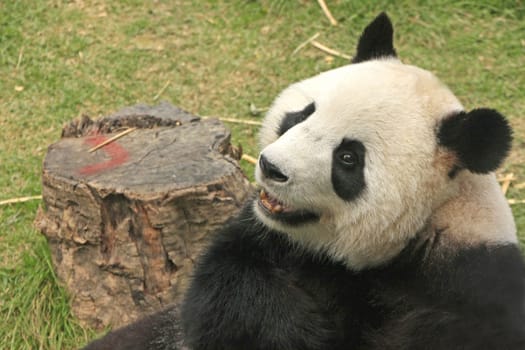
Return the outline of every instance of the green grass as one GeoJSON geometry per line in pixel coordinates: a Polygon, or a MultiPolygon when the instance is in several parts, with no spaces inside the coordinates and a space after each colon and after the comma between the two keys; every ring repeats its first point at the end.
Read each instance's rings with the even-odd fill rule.
{"type": "Polygon", "coordinates": [[[65,292],[60,287],[52,268],[48,249],[43,237],[38,237],[27,222],[31,222],[31,217],[27,218],[26,215],[32,216],[32,211],[16,209],[7,215],[7,221],[0,226],[3,232],[15,227],[16,235],[1,241],[0,245],[3,255],[3,259],[0,269],[0,288],[2,292],[2,299],[0,303],[0,313],[4,322],[0,329],[1,349],[52,349],[75,348],[75,345],[94,336],[94,333],[80,327],[70,315],[68,299],[65,292]],[[20,225],[16,225],[19,219],[20,225]]]}
{"type": "MultiPolygon", "coordinates": [[[[502,171],[515,173],[518,183],[525,182],[525,164],[522,150],[525,146],[525,49],[525,4],[521,1],[408,1],[326,1],[340,24],[336,27],[331,27],[314,0],[221,0],[196,1],[190,0],[145,2],[130,0],[117,2],[104,0],[46,1],[19,0],[0,2],[0,199],[40,194],[41,165],[47,146],[59,138],[62,124],[82,114],[99,116],[139,102],[156,103],[153,99],[166,83],[170,82],[161,97],[195,114],[260,120],[250,114],[250,104],[266,109],[277,93],[289,83],[346,63],[341,59],[327,60],[326,55],[308,46],[292,57],[292,50],[315,33],[320,31],[319,41],[343,52],[352,54],[360,30],[380,11],[387,10],[396,27],[395,39],[399,55],[404,61],[433,71],[454,90],[468,109],[482,106],[496,108],[509,117],[515,129],[514,149],[502,171]]],[[[0,349],[70,349],[84,343],[96,334],[79,326],[70,312],[66,294],[53,274],[46,242],[31,225],[39,202],[0,206],[0,349]]],[[[234,143],[241,143],[248,154],[257,155],[256,128],[231,124],[234,143]]],[[[525,204],[513,207],[521,239],[525,244],[525,204]]],[[[511,188],[508,197],[525,199],[525,190],[511,188]]],[[[253,170],[250,165],[242,164],[249,174],[253,170]]]]}

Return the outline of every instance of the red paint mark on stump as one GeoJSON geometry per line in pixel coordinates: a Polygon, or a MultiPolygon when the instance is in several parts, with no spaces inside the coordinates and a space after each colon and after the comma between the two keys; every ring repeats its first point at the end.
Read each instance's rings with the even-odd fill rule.
{"type": "MultiPolygon", "coordinates": [[[[117,142],[113,142],[101,148],[102,151],[106,152],[110,159],[106,161],[85,166],[78,171],[82,175],[91,175],[114,168],[126,162],[129,157],[129,153],[121,146],[117,142]]],[[[88,137],[84,142],[93,147],[107,140],[106,136],[100,135],[94,135],[96,136],[88,137]]]]}

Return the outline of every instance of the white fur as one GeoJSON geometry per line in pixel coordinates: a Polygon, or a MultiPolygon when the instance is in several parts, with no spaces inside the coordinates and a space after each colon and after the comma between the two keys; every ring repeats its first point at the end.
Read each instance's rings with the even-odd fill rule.
{"type": "MultiPolygon", "coordinates": [[[[350,268],[359,269],[383,263],[400,252],[408,241],[428,224],[431,216],[441,206],[460,191],[460,183],[449,180],[445,166],[436,160],[442,150],[437,144],[436,129],[439,120],[463,108],[455,96],[436,78],[429,72],[413,66],[403,64],[394,58],[350,65],[329,71],[290,86],[276,100],[267,115],[259,137],[265,156],[290,178],[285,184],[265,180],[258,167],[256,173],[257,182],[270,193],[292,207],[310,210],[320,214],[322,219],[317,223],[292,227],[271,220],[254,205],[259,218],[272,228],[289,234],[291,238],[315,251],[325,251],[335,258],[346,262],[350,268]],[[356,200],[348,202],[336,196],[331,183],[332,153],[344,137],[361,141],[366,147],[365,172],[366,189],[356,200]],[[317,109],[308,119],[290,129],[280,137],[276,134],[285,112],[298,111],[314,101],[317,109]]],[[[513,240],[510,233],[494,240],[513,240]]],[[[482,235],[478,239],[488,238],[482,235]]]]}
{"type": "Polygon", "coordinates": [[[516,226],[509,206],[503,194],[494,174],[482,175],[473,174],[469,172],[463,172],[458,175],[457,181],[459,185],[459,192],[432,215],[432,225],[435,230],[440,230],[445,244],[475,245],[479,242],[485,242],[491,244],[497,244],[504,242],[517,243],[516,226]]]}

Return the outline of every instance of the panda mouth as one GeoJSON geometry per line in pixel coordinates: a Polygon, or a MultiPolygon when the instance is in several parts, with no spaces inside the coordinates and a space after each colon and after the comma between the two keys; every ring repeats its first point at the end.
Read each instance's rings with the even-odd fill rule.
{"type": "Polygon", "coordinates": [[[282,213],[283,211],[286,212],[290,212],[291,208],[286,206],[280,201],[276,198],[275,197],[271,197],[265,190],[261,190],[259,194],[259,200],[261,205],[268,211],[272,214],[282,213]]]}
{"type": "Polygon", "coordinates": [[[258,205],[263,211],[265,215],[275,220],[291,225],[296,225],[319,220],[319,215],[313,212],[302,209],[296,209],[285,204],[262,189],[259,194],[258,205]]]}

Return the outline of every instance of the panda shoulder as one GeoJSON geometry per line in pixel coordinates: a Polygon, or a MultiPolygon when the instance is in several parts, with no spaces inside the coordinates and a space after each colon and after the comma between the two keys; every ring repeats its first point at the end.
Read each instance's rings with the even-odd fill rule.
{"type": "Polygon", "coordinates": [[[433,213],[431,220],[433,229],[441,233],[442,239],[447,246],[456,246],[467,247],[481,244],[500,245],[517,244],[516,226],[509,206],[506,199],[501,190],[494,173],[484,174],[474,174],[468,171],[459,172],[456,183],[459,188],[457,195],[450,199],[433,213]]]}

